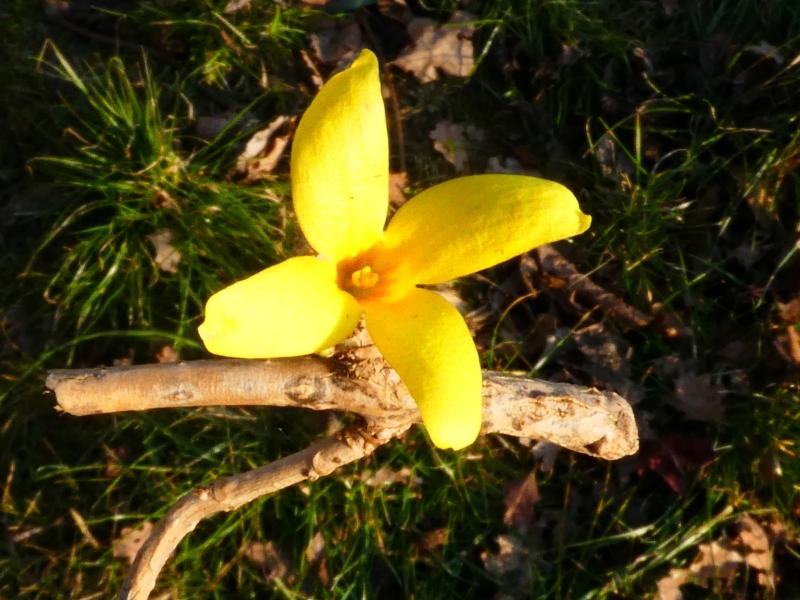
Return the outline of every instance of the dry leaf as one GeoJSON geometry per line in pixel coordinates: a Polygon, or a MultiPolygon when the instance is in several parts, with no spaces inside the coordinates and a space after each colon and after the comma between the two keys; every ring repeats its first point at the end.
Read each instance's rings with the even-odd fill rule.
{"type": "Polygon", "coordinates": [[[449,540],[450,532],[449,528],[440,528],[424,533],[418,542],[419,548],[427,552],[430,552],[447,544],[449,540]]]}
{"type": "Polygon", "coordinates": [[[529,553],[520,539],[513,535],[501,534],[494,539],[498,547],[497,552],[491,553],[485,549],[481,554],[481,559],[487,572],[502,584],[506,582],[511,583],[518,593],[530,585],[531,569],[525,568],[529,560],[529,553]]]}
{"type": "Polygon", "coordinates": [[[503,521],[506,526],[525,532],[530,525],[534,516],[534,506],[540,499],[536,477],[536,471],[532,470],[527,476],[510,484],[504,498],[505,510],[503,516],[503,521]]]}
{"type": "Polygon", "coordinates": [[[332,65],[342,68],[354,60],[358,53],[364,48],[364,44],[360,28],[357,22],[351,20],[342,25],[339,21],[333,26],[321,29],[319,32],[310,34],[310,45],[317,59],[323,64],[332,65]]]}
{"type": "Polygon", "coordinates": [[[419,483],[419,477],[412,477],[412,471],[408,466],[396,471],[388,467],[382,467],[374,472],[367,470],[361,473],[361,481],[369,487],[380,487],[397,483],[409,484],[410,483],[414,484],[419,483]]]}
{"type": "Polygon", "coordinates": [[[313,83],[318,91],[322,88],[324,81],[322,76],[306,50],[301,49],[300,54],[303,62],[309,71],[313,83]]]}
{"type": "Polygon", "coordinates": [[[165,363],[178,363],[181,359],[180,354],[176,350],[173,345],[167,344],[162,346],[155,356],[158,363],[164,364],[165,363]]]}
{"type": "Polygon", "coordinates": [[[786,328],[787,336],[788,355],[793,363],[796,365],[800,365],[800,333],[793,325],[786,328]]]}
{"type": "Polygon", "coordinates": [[[711,462],[715,456],[713,447],[709,441],[673,435],[654,439],[643,440],[637,457],[639,474],[649,470],[658,474],[676,494],[682,494],[686,486],[686,471],[699,469],[711,462]]]}
{"type": "Polygon", "coordinates": [[[675,393],[673,405],[690,419],[717,423],[721,421],[724,412],[720,393],[718,388],[712,384],[710,374],[697,375],[693,373],[684,371],[679,374],[675,383],[675,393]]]}
{"type": "Polygon", "coordinates": [[[155,255],[154,260],[157,266],[162,271],[171,274],[177,273],[177,268],[182,258],[180,253],[172,244],[174,236],[171,230],[167,229],[163,229],[148,236],[149,241],[153,244],[155,251],[155,255]]]}
{"type": "Polygon", "coordinates": [[[444,156],[444,158],[454,166],[457,172],[463,172],[466,167],[468,157],[466,150],[467,143],[464,134],[464,126],[445,120],[438,122],[435,128],[430,132],[429,136],[433,142],[434,149],[444,156]]]}
{"type": "Polygon", "coordinates": [[[152,199],[151,202],[156,208],[168,210],[179,211],[180,207],[178,203],[170,193],[162,188],[158,187],[157,186],[155,195],[152,199]]]}
{"type": "Polygon", "coordinates": [[[324,552],[326,543],[322,534],[318,530],[309,542],[304,553],[305,558],[310,567],[316,572],[317,577],[322,585],[326,587],[330,584],[330,577],[327,566],[326,558],[324,552]]]}
{"type": "Polygon", "coordinates": [[[273,581],[277,580],[286,581],[289,579],[289,567],[288,563],[272,542],[257,542],[253,541],[248,543],[244,550],[244,556],[257,567],[261,569],[268,581],[273,581]]]}
{"type": "Polygon", "coordinates": [[[776,302],[780,318],[785,321],[791,324],[796,324],[800,323],[800,296],[799,296],[786,303],[776,302]]]}
{"type": "Polygon", "coordinates": [[[262,180],[272,173],[279,162],[292,136],[296,118],[284,115],[280,115],[269,123],[267,127],[256,132],[250,139],[236,161],[236,171],[244,176],[244,182],[248,183],[262,180]]]}
{"type": "Polygon", "coordinates": [[[446,24],[440,26],[436,21],[426,18],[416,18],[409,23],[408,30],[413,42],[413,46],[403,51],[393,63],[400,68],[413,74],[421,83],[427,83],[438,79],[440,70],[446,74],[465,78],[472,72],[474,65],[472,38],[474,27],[462,24],[475,18],[463,12],[456,12],[446,24]]]}
{"type": "Polygon", "coordinates": [[[126,527],[121,530],[119,535],[116,539],[112,541],[112,557],[125,559],[132,564],[140,548],[150,535],[154,527],[154,523],[146,521],[138,527],[134,528],[130,527],[126,527]]]}
{"type": "Polygon", "coordinates": [[[531,448],[532,455],[537,462],[540,470],[546,473],[552,473],[556,460],[562,449],[560,446],[551,442],[540,440],[531,448]]]}
{"type": "Polygon", "coordinates": [[[251,7],[252,0],[230,0],[222,11],[226,14],[234,14],[240,11],[247,10],[251,7]]]}
{"type": "Polygon", "coordinates": [[[404,204],[407,199],[404,190],[408,185],[408,177],[406,171],[390,173],[389,178],[389,202],[394,208],[398,208],[404,204]]]}

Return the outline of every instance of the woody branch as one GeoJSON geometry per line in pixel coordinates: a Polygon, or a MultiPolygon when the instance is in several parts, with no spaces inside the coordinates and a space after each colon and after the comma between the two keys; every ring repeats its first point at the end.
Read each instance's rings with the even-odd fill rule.
{"type": "MultiPolygon", "coordinates": [[[[296,453],[254,470],[227,477],[190,492],[171,508],[140,549],[118,597],[128,600],[148,598],[164,565],[180,541],[204,519],[220,511],[230,511],[257,498],[304,481],[328,475],[342,465],[358,461],[420,421],[420,416],[405,386],[372,346],[348,347],[332,358],[312,357],[270,360],[206,360],[171,364],[51,371],[46,384],[54,392],[60,409],[76,416],[167,408],[214,406],[275,406],[348,411],[364,416],[364,422],[327,437],[296,453]]],[[[617,394],[565,383],[556,383],[484,370],[482,434],[499,433],[549,441],[569,449],[610,461],[633,453],[638,449],[638,432],[630,405],[617,394]]]]}

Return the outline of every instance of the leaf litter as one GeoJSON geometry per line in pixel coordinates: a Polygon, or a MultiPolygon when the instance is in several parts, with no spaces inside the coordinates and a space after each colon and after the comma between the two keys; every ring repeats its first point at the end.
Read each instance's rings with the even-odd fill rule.
{"type": "Polygon", "coordinates": [[[472,39],[474,28],[468,23],[476,18],[466,12],[456,11],[444,25],[430,18],[414,18],[408,25],[408,32],[412,40],[412,45],[401,53],[392,63],[403,70],[412,73],[421,83],[429,83],[439,79],[439,73],[459,77],[466,77],[470,75],[475,66],[472,39]]]}

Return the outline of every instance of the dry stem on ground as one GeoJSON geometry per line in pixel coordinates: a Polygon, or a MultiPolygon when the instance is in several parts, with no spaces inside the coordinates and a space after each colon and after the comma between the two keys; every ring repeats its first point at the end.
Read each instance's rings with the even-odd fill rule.
{"type": "MultiPolygon", "coordinates": [[[[232,405],[289,406],[314,410],[343,410],[361,415],[365,421],[316,442],[305,449],[257,469],[221,479],[188,493],[165,515],[139,551],[119,596],[125,600],[147,599],[163,566],[180,541],[202,520],[220,511],[229,511],[269,493],[332,473],[339,467],[365,457],[421,420],[419,414],[405,386],[372,346],[353,346],[330,358],[312,357],[272,360],[216,360],[140,366],[51,371],[46,385],[55,392],[58,406],[73,416],[164,408],[232,405]]],[[[549,382],[490,371],[484,371],[484,416],[482,434],[499,433],[546,440],[576,451],[611,461],[633,453],[638,449],[638,433],[630,405],[617,394],[569,384],[549,382]]]]}

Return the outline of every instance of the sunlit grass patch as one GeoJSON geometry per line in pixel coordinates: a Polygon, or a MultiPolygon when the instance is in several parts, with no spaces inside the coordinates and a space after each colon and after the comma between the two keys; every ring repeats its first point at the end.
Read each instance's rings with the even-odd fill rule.
{"type": "Polygon", "coordinates": [[[170,108],[146,62],[131,76],[117,58],[100,71],[94,69],[81,76],[55,47],[56,72],[75,88],[62,95],[74,115],[74,126],[67,128],[69,154],[37,157],[33,166],[52,177],[58,189],[70,199],[28,265],[25,277],[43,288],[44,298],[56,306],[53,325],[60,332],[162,327],[184,337],[210,291],[246,272],[247,266],[272,261],[279,255],[283,237],[282,183],[260,188],[238,185],[226,176],[227,163],[219,158],[220,150],[226,151],[231,162],[238,137],[220,133],[216,140],[198,143],[187,135],[186,101],[175,94],[170,108]],[[41,264],[59,264],[54,272],[41,271],[41,264]]]}

